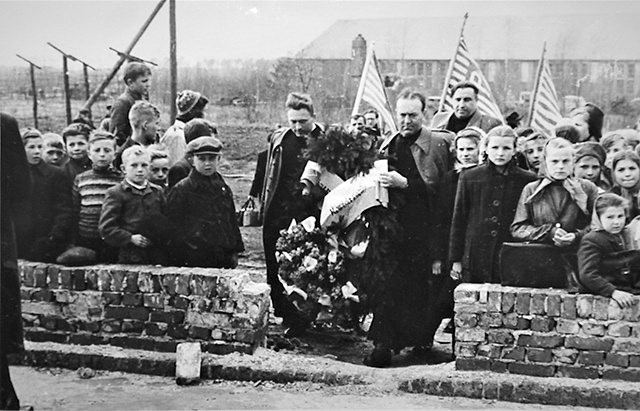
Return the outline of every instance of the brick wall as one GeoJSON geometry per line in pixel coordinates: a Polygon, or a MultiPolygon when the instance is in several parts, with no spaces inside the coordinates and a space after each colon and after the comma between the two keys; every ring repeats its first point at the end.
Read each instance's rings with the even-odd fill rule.
{"type": "Polygon", "coordinates": [[[184,341],[201,341],[204,352],[224,354],[234,351],[252,353],[265,337],[269,310],[269,289],[266,284],[251,282],[249,271],[240,269],[234,270],[122,265],[101,265],[73,268],[56,265],[20,261],[22,311],[26,339],[34,341],[49,341],[78,344],[107,344],[129,348],[163,351],[174,351],[177,344],[184,341]]]}
{"type": "Polygon", "coordinates": [[[456,335],[456,370],[487,370],[503,373],[512,373],[547,377],[596,378],[640,381],[640,296],[636,296],[637,302],[631,309],[621,309],[615,301],[605,297],[583,294],[570,294],[563,290],[505,287],[495,284],[462,284],[454,291],[456,335]]]}

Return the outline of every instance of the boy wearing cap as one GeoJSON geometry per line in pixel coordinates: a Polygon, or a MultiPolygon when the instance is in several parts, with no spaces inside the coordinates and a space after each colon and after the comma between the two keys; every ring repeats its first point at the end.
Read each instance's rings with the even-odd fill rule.
{"type": "Polygon", "coordinates": [[[91,169],[91,162],[87,154],[89,136],[91,132],[90,128],[86,125],[81,123],[72,123],[61,132],[66,146],[66,150],[70,160],[63,166],[63,170],[67,175],[71,183],[78,174],[91,169]]]}
{"type": "Polygon", "coordinates": [[[42,135],[37,129],[29,128],[22,131],[22,138],[27,158],[32,184],[32,189],[29,201],[20,211],[20,218],[16,225],[16,234],[18,249],[18,257],[32,261],[51,262],[63,251],[68,242],[72,220],[71,197],[71,184],[69,180],[61,169],[45,163],[41,157],[43,141],[42,135]]]}
{"type": "Polygon", "coordinates": [[[176,184],[169,194],[168,203],[168,218],[176,228],[177,245],[174,256],[177,263],[186,266],[225,268],[236,268],[238,261],[238,253],[244,251],[244,246],[237,222],[233,194],[217,170],[222,144],[216,137],[204,136],[191,141],[187,146],[187,153],[193,164],[193,168],[187,177],[176,184]]]}
{"type": "Polygon", "coordinates": [[[152,73],[150,68],[144,64],[139,62],[130,62],[125,66],[123,79],[127,89],[117,98],[112,107],[110,114],[109,132],[116,136],[116,141],[118,146],[122,145],[132,133],[132,129],[129,120],[129,112],[136,101],[143,100],[147,100],[151,82],[152,73]]]}
{"type": "MultiPolygon", "coordinates": [[[[201,118],[196,118],[187,122],[184,128],[184,139],[187,144],[199,137],[206,136],[213,136],[217,135],[217,126],[213,123],[201,118]]],[[[193,167],[190,159],[186,154],[174,164],[170,168],[168,176],[168,185],[169,189],[176,185],[179,181],[187,177],[193,167]]]]}
{"type": "Polygon", "coordinates": [[[119,248],[118,263],[123,264],[158,264],[161,260],[161,251],[158,246],[148,234],[141,231],[155,223],[162,226],[166,205],[162,188],[149,182],[147,178],[150,164],[150,155],[147,148],[135,145],[126,149],[122,155],[124,177],[123,181],[107,190],[102,207],[98,228],[101,238],[110,245],[119,248]]]}
{"type": "Polygon", "coordinates": [[[115,137],[110,133],[100,130],[96,130],[91,135],[89,142],[89,156],[92,162],[92,169],[80,174],[75,177],[72,194],[75,220],[74,229],[75,245],[86,247],[95,251],[98,262],[115,262],[116,252],[101,239],[98,229],[102,206],[107,190],[121,182],[123,177],[121,173],[113,167],[116,146],[115,137]]]}
{"type": "Polygon", "coordinates": [[[204,110],[209,100],[199,92],[188,90],[184,90],[178,94],[176,99],[177,115],[175,122],[165,133],[160,140],[160,144],[164,151],[168,152],[169,164],[171,167],[177,162],[184,157],[187,143],[184,130],[186,123],[195,118],[204,118],[204,110]]]}

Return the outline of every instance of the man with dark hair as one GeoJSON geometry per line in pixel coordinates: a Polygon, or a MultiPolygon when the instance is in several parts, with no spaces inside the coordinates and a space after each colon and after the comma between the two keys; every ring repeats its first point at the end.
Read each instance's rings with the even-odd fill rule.
{"type": "Polygon", "coordinates": [[[503,124],[500,120],[485,114],[480,113],[477,106],[479,89],[476,85],[470,82],[460,82],[452,89],[451,94],[454,101],[454,111],[437,113],[432,120],[432,127],[438,129],[444,129],[456,133],[467,127],[474,126],[479,128],[486,132],[497,126],[503,124]]]}
{"type": "Polygon", "coordinates": [[[363,113],[365,120],[365,125],[371,128],[374,133],[379,137],[381,136],[381,133],[379,121],[379,112],[375,109],[372,108],[367,110],[363,113]]]}
{"type": "Polygon", "coordinates": [[[288,298],[278,276],[279,265],[275,255],[280,230],[288,228],[293,218],[299,222],[312,215],[319,218],[319,211],[312,199],[302,195],[302,186],[300,179],[306,163],[302,155],[303,150],[307,147],[307,138],[316,138],[324,131],[315,121],[313,103],[309,95],[300,93],[289,93],[285,105],[289,126],[277,130],[268,138],[269,144],[266,156],[266,160],[263,164],[264,170],[260,170],[255,173],[265,176],[261,188],[261,212],[263,219],[263,241],[267,271],[267,281],[271,288],[271,297],[276,316],[283,317],[283,323],[287,330],[285,335],[293,337],[304,333],[309,324],[309,319],[304,318],[288,298]]]}
{"type": "Polygon", "coordinates": [[[132,133],[132,129],[129,122],[129,111],[136,101],[143,100],[148,100],[148,96],[151,83],[151,79],[152,73],[150,68],[144,64],[139,62],[130,62],[125,66],[123,80],[126,86],[126,90],[117,98],[112,107],[110,114],[109,132],[116,136],[116,141],[118,146],[122,145],[132,133]]]}
{"type": "Polygon", "coordinates": [[[169,165],[172,166],[185,156],[187,143],[185,140],[184,128],[186,123],[193,119],[205,117],[204,110],[209,101],[207,97],[198,92],[190,90],[185,90],[180,92],[176,99],[177,116],[174,123],[165,133],[161,138],[159,143],[163,150],[167,152],[169,157],[169,165]]]}
{"type": "Polygon", "coordinates": [[[445,130],[431,130],[423,125],[426,100],[422,94],[406,90],[398,97],[396,108],[399,132],[384,142],[380,150],[389,160],[389,172],[381,173],[380,183],[389,189],[389,210],[394,213],[401,229],[397,239],[392,242],[397,265],[396,272],[386,273],[384,296],[373,309],[374,317],[368,336],[374,343],[375,349],[365,360],[365,364],[378,367],[391,365],[392,350],[398,351],[407,346],[413,346],[415,355],[430,351],[433,339],[428,326],[430,317],[429,296],[429,279],[432,274],[441,275],[441,266],[433,261],[436,248],[432,216],[436,214],[437,196],[437,187],[444,174],[451,168],[448,142],[454,137],[445,130]]]}

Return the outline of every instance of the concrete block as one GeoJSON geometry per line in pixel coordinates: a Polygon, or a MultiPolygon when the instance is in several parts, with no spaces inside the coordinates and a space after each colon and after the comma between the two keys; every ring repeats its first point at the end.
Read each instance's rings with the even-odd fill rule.
{"type": "Polygon", "coordinates": [[[564,334],[578,334],[580,330],[580,324],[575,320],[571,320],[563,318],[558,318],[556,325],[556,332],[564,334]]]}
{"type": "Polygon", "coordinates": [[[631,336],[631,326],[629,323],[619,322],[615,322],[617,323],[612,323],[608,325],[606,333],[608,336],[617,337],[623,337],[623,338],[631,336]]]}
{"type": "Polygon", "coordinates": [[[568,348],[575,348],[581,350],[585,350],[610,351],[614,345],[614,340],[610,338],[584,337],[580,336],[567,336],[565,340],[564,346],[568,348]]]}
{"type": "Polygon", "coordinates": [[[566,294],[562,296],[561,311],[561,317],[568,319],[575,319],[577,315],[577,311],[576,305],[577,303],[575,295],[566,294]]]}
{"type": "Polygon", "coordinates": [[[567,364],[574,364],[578,356],[579,352],[577,349],[563,348],[557,348],[552,351],[553,356],[555,362],[567,364]]]}

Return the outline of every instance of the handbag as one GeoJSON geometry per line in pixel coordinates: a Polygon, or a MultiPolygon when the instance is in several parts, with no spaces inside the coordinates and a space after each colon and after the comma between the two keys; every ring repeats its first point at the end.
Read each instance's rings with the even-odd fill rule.
{"type": "Polygon", "coordinates": [[[248,198],[236,215],[238,224],[239,227],[246,226],[261,226],[260,215],[259,211],[256,206],[253,198],[248,198]]]}
{"type": "Polygon", "coordinates": [[[573,249],[564,250],[548,244],[521,242],[504,242],[500,254],[500,268],[501,284],[505,286],[540,288],[562,288],[574,293],[578,292],[579,284],[577,274],[577,259],[573,249]]]}

